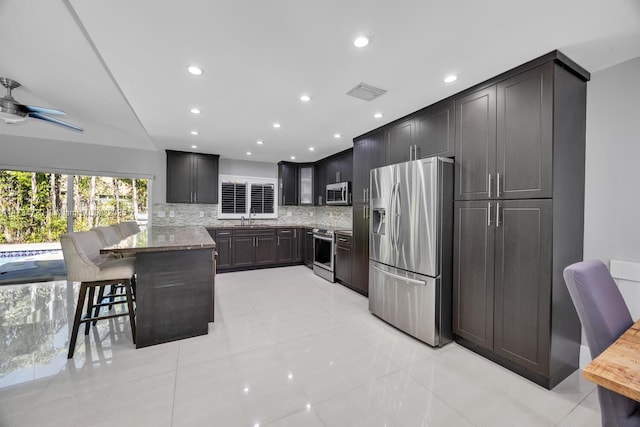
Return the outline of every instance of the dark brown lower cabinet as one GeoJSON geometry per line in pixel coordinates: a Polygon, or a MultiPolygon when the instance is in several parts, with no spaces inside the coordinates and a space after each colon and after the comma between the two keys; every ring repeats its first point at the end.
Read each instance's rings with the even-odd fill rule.
{"type": "Polygon", "coordinates": [[[565,325],[553,318],[576,312],[563,287],[564,283],[554,283],[551,270],[564,268],[554,264],[553,227],[553,203],[551,199],[535,200],[465,201],[455,202],[454,254],[453,327],[458,342],[548,388],[553,387],[577,367],[579,352],[579,326],[569,320],[565,325]]]}
{"type": "Polygon", "coordinates": [[[271,235],[260,235],[255,237],[256,241],[255,245],[255,265],[264,265],[275,264],[277,260],[277,238],[274,231],[271,235]]]}
{"type": "Polygon", "coordinates": [[[276,266],[290,265],[302,262],[299,238],[302,229],[295,227],[238,227],[236,228],[212,228],[208,230],[216,242],[216,252],[218,253],[217,270],[219,272],[276,266]]]}
{"type": "Polygon", "coordinates": [[[300,232],[304,234],[302,248],[303,246],[303,251],[302,260],[307,266],[311,268],[313,267],[314,249],[314,241],[312,228],[302,228],[300,232]]]}
{"type": "Polygon", "coordinates": [[[230,268],[232,264],[232,229],[220,229],[218,230],[209,230],[209,232],[216,243],[216,250],[217,254],[216,269],[220,268],[221,269],[230,268]]]}
{"type": "Polygon", "coordinates": [[[352,278],[351,280],[352,288],[363,295],[368,296],[369,286],[369,231],[368,204],[364,203],[353,204],[353,226],[352,249],[352,278]]]}
{"type": "Polygon", "coordinates": [[[296,228],[289,228],[285,229],[277,229],[277,263],[288,263],[301,261],[300,260],[298,238],[299,230],[296,228]]]}
{"type": "Polygon", "coordinates": [[[234,235],[232,242],[232,266],[237,267],[252,266],[256,264],[255,236],[251,235],[242,235],[236,236],[234,235]]]}
{"type": "Polygon", "coordinates": [[[352,237],[346,234],[337,233],[336,236],[335,263],[335,278],[347,286],[352,286],[352,237]]]}

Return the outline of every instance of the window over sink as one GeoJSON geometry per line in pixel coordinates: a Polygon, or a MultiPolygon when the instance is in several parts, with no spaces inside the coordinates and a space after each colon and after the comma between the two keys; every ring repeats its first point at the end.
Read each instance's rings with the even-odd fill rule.
{"type": "Polygon", "coordinates": [[[218,219],[239,219],[242,217],[248,218],[251,212],[252,218],[263,219],[277,219],[278,215],[277,208],[277,187],[275,179],[252,177],[247,177],[228,175],[220,175],[218,219]]]}

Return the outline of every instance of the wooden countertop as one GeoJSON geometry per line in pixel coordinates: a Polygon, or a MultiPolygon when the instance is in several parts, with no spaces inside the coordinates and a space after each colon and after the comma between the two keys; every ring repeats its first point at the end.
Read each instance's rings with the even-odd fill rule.
{"type": "Polygon", "coordinates": [[[215,243],[205,227],[201,226],[189,226],[175,227],[151,227],[127,238],[115,245],[100,250],[101,253],[108,253],[131,254],[146,252],[162,252],[176,250],[204,249],[208,248],[215,249],[215,243]]]}
{"type": "Polygon", "coordinates": [[[583,374],[586,379],[608,389],[640,402],[640,319],[635,324],[631,327],[617,340],[588,365],[584,369],[583,374]]]}

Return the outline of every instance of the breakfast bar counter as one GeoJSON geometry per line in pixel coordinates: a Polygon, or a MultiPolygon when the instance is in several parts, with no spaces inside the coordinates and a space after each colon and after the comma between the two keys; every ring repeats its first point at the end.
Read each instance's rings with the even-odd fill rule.
{"type": "Polygon", "coordinates": [[[136,347],[139,348],[171,341],[208,334],[208,323],[214,321],[215,243],[205,228],[197,226],[187,227],[151,227],[123,240],[118,244],[102,249],[100,253],[110,253],[136,256],[136,347]]]}

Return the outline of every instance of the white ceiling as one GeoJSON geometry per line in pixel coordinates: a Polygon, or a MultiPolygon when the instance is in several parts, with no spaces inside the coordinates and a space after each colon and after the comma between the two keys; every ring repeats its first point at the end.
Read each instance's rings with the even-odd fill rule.
{"type": "Polygon", "coordinates": [[[459,0],[454,2],[422,0],[327,0],[321,1],[267,0],[179,0],[0,0],[0,76],[10,77],[24,84],[13,96],[24,104],[63,109],[69,115],[64,119],[87,129],[83,134],[32,119],[19,125],[0,124],[0,135],[13,135],[154,150],[167,148],[189,151],[194,143],[200,152],[216,153],[228,158],[275,162],[295,155],[297,161],[312,161],[347,148],[357,136],[557,48],[591,72],[640,56],[640,2],[633,0],[541,0],[533,2],[459,0]],[[344,95],[360,81],[385,89],[388,93],[370,103],[344,95]],[[372,42],[364,49],[356,49],[351,42],[359,34],[367,34],[372,42]],[[194,62],[206,70],[199,78],[188,74],[185,67],[194,62]],[[461,75],[456,83],[444,84],[442,78],[451,72],[461,75]],[[305,92],[313,97],[306,105],[298,98],[305,92]],[[194,117],[188,109],[197,105],[203,113],[194,117]],[[378,110],[385,115],[381,120],[372,118],[378,110]],[[271,126],[276,120],[283,125],[279,130],[271,126]],[[333,139],[334,132],[343,134],[340,140],[333,139]],[[199,136],[191,136],[190,130],[199,130],[199,136]]]}

